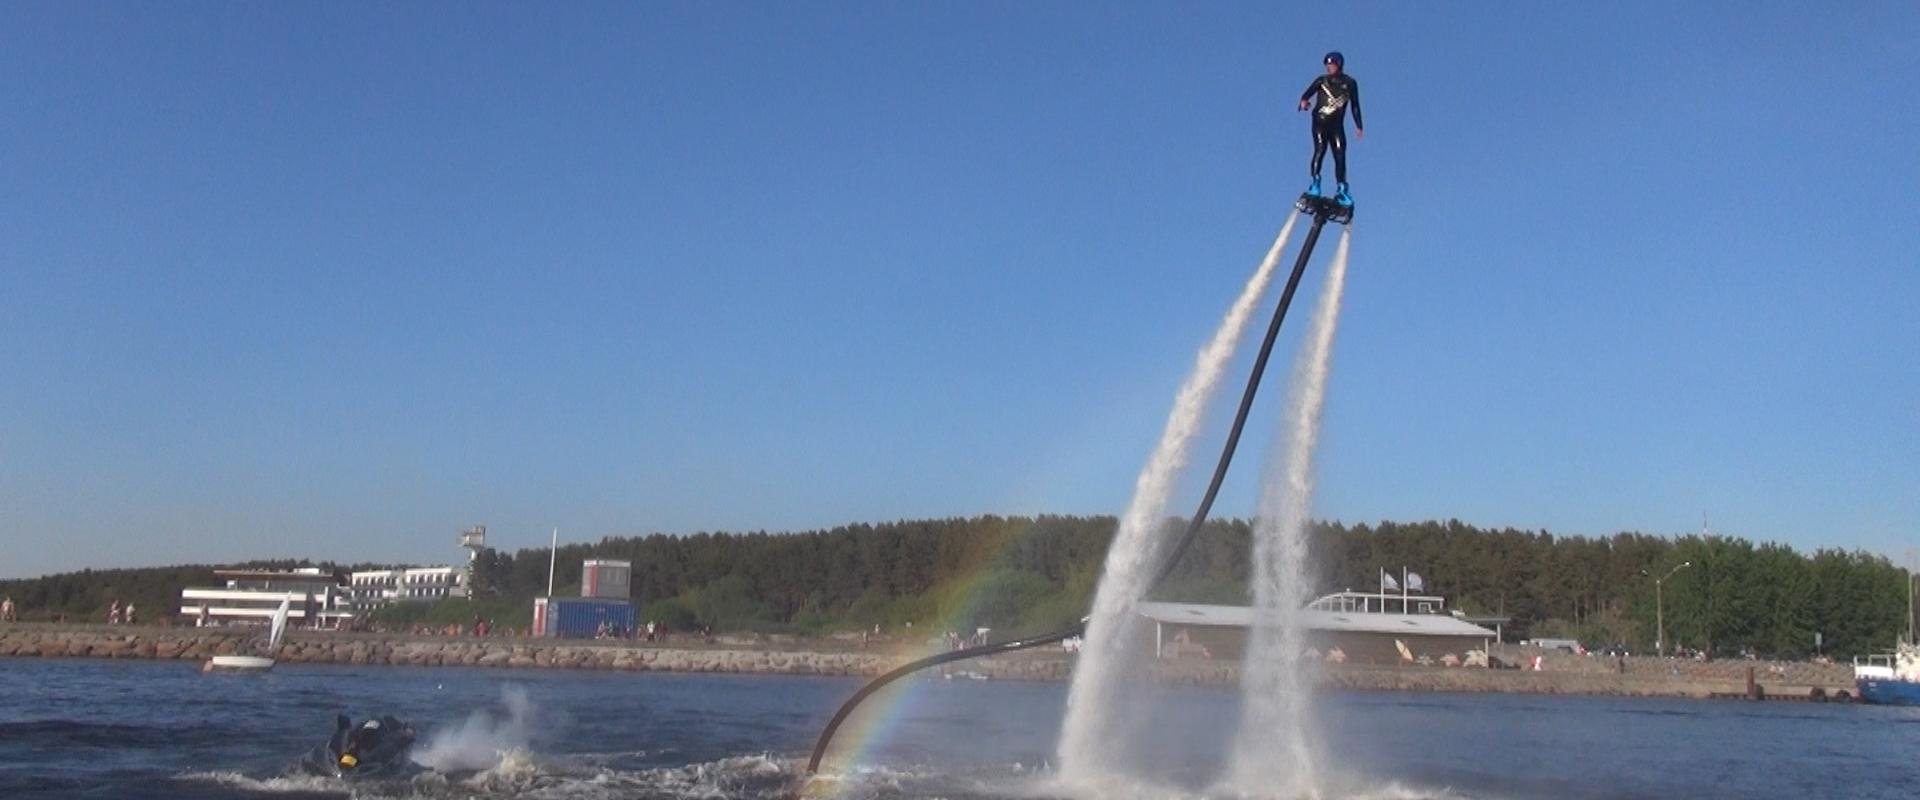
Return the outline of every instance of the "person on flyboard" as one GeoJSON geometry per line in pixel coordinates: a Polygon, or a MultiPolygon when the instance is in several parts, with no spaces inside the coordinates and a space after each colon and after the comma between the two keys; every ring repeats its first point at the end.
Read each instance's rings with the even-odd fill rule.
{"type": "Polygon", "coordinates": [[[1345,118],[1347,110],[1351,108],[1357,138],[1365,138],[1357,81],[1344,72],[1344,57],[1339,51],[1327,53],[1323,59],[1325,74],[1316,77],[1300,98],[1298,110],[1313,109],[1312,132],[1314,147],[1311,163],[1312,182],[1307,194],[1317,197],[1321,195],[1321,168],[1328,149],[1333,153],[1337,186],[1336,201],[1345,207],[1354,204],[1347,184],[1345,118]]]}

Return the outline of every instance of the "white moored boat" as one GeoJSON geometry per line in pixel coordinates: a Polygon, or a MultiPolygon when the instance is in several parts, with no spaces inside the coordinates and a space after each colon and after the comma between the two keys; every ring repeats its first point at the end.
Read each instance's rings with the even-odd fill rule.
{"type": "Polygon", "coordinates": [[[272,620],[265,656],[245,655],[214,655],[203,665],[202,672],[222,672],[255,673],[269,671],[275,664],[274,654],[276,654],[285,632],[291,600],[283,599],[272,620]]]}
{"type": "Polygon", "coordinates": [[[1861,699],[1872,704],[1906,706],[1920,706],[1920,636],[1916,636],[1915,623],[1915,574],[1909,573],[1909,598],[1908,630],[1903,638],[1897,642],[1894,653],[1856,658],[1854,669],[1857,690],[1861,699]]]}
{"type": "Polygon", "coordinates": [[[1867,702],[1882,705],[1920,706],[1920,648],[1911,643],[1901,642],[1894,654],[1872,656],[1856,660],[1854,668],[1857,689],[1860,697],[1867,702]]]}

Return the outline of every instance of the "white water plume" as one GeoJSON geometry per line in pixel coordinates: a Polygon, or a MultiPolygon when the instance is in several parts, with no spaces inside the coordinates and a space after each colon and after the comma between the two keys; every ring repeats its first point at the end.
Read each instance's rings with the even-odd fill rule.
{"type": "Polygon", "coordinates": [[[1069,782],[1086,782],[1114,774],[1120,758],[1109,740],[1127,733],[1118,729],[1125,720],[1119,713],[1128,705],[1126,679],[1130,664],[1138,663],[1138,628],[1133,623],[1133,608],[1148,589],[1167,551],[1165,537],[1159,536],[1175,478],[1187,463],[1190,446],[1207,405],[1257,303],[1266,288],[1298,218],[1290,215],[1267,255],[1228,312],[1210,342],[1197,355],[1193,369],[1179,391],[1158,444],[1138,476],[1133,496],[1108,551],[1079,658],[1075,667],[1059,749],[1062,778],[1069,782]]]}
{"type": "Polygon", "coordinates": [[[1242,668],[1243,712],[1228,779],[1235,792],[1244,796],[1319,797],[1322,793],[1311,725],[1313,685],[1319,661],[1311,653],[1301,613],[1310,598],[1308,536],[1313,488],[1313,464],[1342,297],[1351,233],[1343,233],[1308,331],[1294,365],[1280,441],[1263,483],[1250,575],[1254,598],[1254,621],[1242,668]]]}
{"type": "Polygon", "coordinates": [[[533,706],[524,689],[516,686],[502,688],[503,715],[488,709],[477,709],[459,726],[435,729],[426,745],[413,750],[412,761],[441,773],[473,771],[493,768],[513,753],[523,751],[531,743],[533,723],[533,706]]]}

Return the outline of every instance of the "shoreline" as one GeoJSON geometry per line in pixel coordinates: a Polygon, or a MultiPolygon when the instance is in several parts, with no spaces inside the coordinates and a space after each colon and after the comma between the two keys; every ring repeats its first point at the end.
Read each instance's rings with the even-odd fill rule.
{"type": "MultiPolygon", "coordinates": [[[[277,657],[281,663],[392,666],[480,667],[608,671],[873,677],[926,653],[891,642],[870,648],[850,648],[835,640],[781,639],[754,641],[725,637],[717,643],[432,636],[291,630],[277,657]]],[[[1748,675],[1768,699],[1852,698],[1856,690],[1848,666],[1799,662],[1733,661],[1696,662],[1677,659],[1588,657],[1503,645],[1495,653],[1508,662],[1542,656],[1542,671],[1456,667],[1329,665],[1323,670],[1321,687],[1340,690],[1699,698],[1748,696],[1748,675]]],[[[0,658],[89,658],[202,661],[211,656],[244,653],[261,637],[258,629],[217,629],[29,623],[0,624],[0,658]]],[[[928,671],[928,676],[1062,682],[1071,676],[1074,656],[1048,650],[980,658],[928,671]]],[[[1227,686],[1238,684],[1238,663],[1173,659],[1154,664],[1153,677],[1169,684],[1227,686]]]]}

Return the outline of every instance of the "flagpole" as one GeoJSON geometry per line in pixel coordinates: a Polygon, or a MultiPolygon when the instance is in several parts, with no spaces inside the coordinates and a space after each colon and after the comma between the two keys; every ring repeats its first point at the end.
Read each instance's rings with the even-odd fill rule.
{"type": "Polygon", "coordinates": [[[1403,576],[1401,581],[1402,601],[1402,614],[1407,614],[1409,609],[1408,600],[1408,586],[1407,575],[1408,571],[1407,567],[1403,564],[1403,576]]]}

